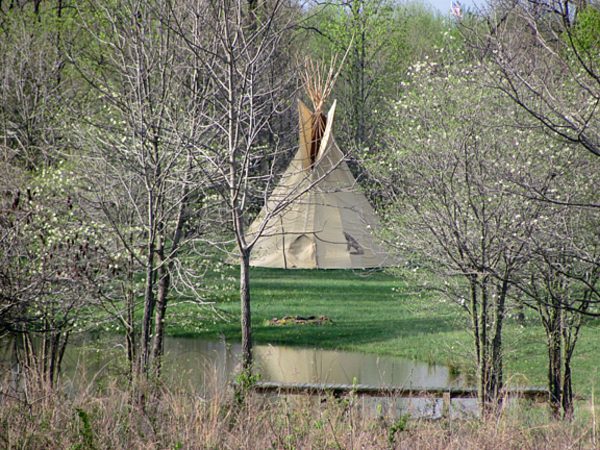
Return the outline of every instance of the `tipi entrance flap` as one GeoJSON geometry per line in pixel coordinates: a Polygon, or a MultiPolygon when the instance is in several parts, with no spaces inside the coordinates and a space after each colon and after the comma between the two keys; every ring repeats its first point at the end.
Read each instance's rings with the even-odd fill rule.
{"type": "Polygon", "coordinates": [[[317,267],[316,260],[316,249],[317,247],[315,241],[314,236],[307,234],[300,234],[292,240],[287,249],[284,249],[284,256],[286,259],[286,264],[288,268],[305,267],[307,266],[307,262],[313,262],[312,267],[317,267]]]}

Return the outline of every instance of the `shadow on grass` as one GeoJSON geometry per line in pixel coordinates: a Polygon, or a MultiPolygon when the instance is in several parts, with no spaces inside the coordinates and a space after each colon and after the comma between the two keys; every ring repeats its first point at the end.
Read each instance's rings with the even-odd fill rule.
{"type": "MultiPolygon", "coordinates": [[[[381,320],[335,322],[329,325],[304,325],[272,326],[257,322],[253,327],[253,338],[258,343],[271,343],[281,345],[332,348],[342,348],[354,345],[359,345],[405,337],[412,337],[416,335],[437,334],[456,331],[459,329],[456,325],[433,318],[412,318],[396,320],[389,322],[381,320]]],[[[240,340],[239,326],[235,325],[221,330],[222,334],[229,340],[240,340]]]]}

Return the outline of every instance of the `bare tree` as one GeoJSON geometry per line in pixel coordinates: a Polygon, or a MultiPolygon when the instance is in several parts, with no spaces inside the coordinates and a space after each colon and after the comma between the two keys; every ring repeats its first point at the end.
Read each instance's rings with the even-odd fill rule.
{"type": "Polygon", "coordinates": [[[165,1],[130,1],[115,9],[101,2],[90,1],[81,12],[83,32],[92,43],[87,52],[73,61],[83,77],[100,97],[99,107],[86,115],[86,125],[80,128],[81,146],[84,150],[83,164],[90,169],[88,173],[90,185],[95,187],[87,196],[89,203],[101,211],[113,230],[128,258],[127,273],[123,291],[127,303],[126,312],[120,316],[128,333],[128,353],[131,360],[137,358],[137,372],[147,375],[151,368],[159,370],[168,300],[173,281],[173,269],[182,247],[190,237],[184,229],[191,215],[190,204],[201,194],[203,177],[199,171],[192,143],[200,140],[206,129],[202,122],[202,109],[207,97],[207,87],[197,66],[187,63],[178,35],[173,32],[174,15],[165,1]],[[135,346],[134,300],[139,294],[132,289],[132,282],[139,267],[143,270],[142,317],[140,338],[135,346]]]}
{"type": "MultiPolygon", "coordinates": [[[[267,2],[253,7],[242,1],[221,0],[204,4],[202,12],[195,10],[196,15],[204,14],[202,30],[209,33],[211,40],[206,43],[198,43],[188,39],[191,48],[203,63],[215,88],[213,108],[207,111],[207,116],[218,131],[216,138],[209,146],[202,146],[204,157],[211,165],[218,177],[219,192],[227,206],[231,227],[235,235],[235,241],[240,263],[240,287],[243,363],[244,369],[249,369],[252,362],[252,351],[249,258],[255,240],[248,241],[245,234],[253,185],[253,177],[261,177],[257,170],[269,150],[261,145],[261,133],[268,128],[270,120],[275,116],[278,110],[285,109],[291,101],[284,95],[286,76],[284,72],[280,80],[268,79],[275,61],[273,56],[285,43],[290,17],[286,17],[285,3],[280,1],[267,2]]],[[[268,182],[272,174],[268,173],[261,178],[268,182]]]]}
{"type": "Polygon", "coordinates": [[[512,282],[528,255],[527,241],[542,207],[534,201],[524,201],[506,190],[506,174],[527,168],[527,155],[518,150],[527,140],[504,124],[498,111],[504,111],[510,117],[510,106],[480,84],[483,74],[480,67],[460,60],[466,56],[459,52],[450,65],[424,62],[416,64],[410,71],[413,81],[400,101],[392,105],[396,113],[390,129],[390,146],[383,159],[381,154],[373,162],[372,170],[387,188],[388,197],[385,217],[393,239],[411,262],[434,272],[441,280],[438,289],[458,304],[469,315],[477,374],[479,401],[484,412],[493,410],[499,401],[504,384],[503,329],[509,306],[512,282]]]}
{"type": "Polygon", "coordinates": [[[497,73],[496,85],[515,102],[549,131],[569,142],[577,144],[595,156],[600,156],[600,117],[597,110],[600,100],[600,69],[598,51],[598,26],[600,22],[600,11],[594,3],[570,1],[538,0],[529,2],[509,1],[494,3],[487,17],[488,31],[483,37],[472,34],[479,46],[486,50],[486,55],[494,62],[497,73]]]}
{"type": "MultiPolygon", "coordinates": [[[[212,172],[207,173],[225,206],[228,226],[234,236],[235,252],[240,264],[240,290],[242,345],[242,364],[245,371],[251,371],[252,359],[251,297],[250,290],[250,255],[255,244],[265,230],[271,218],[325,177],[329,171],[304,184],[271,204],[268,212],[258,218],[259,222],[252,234],[247,233],[247,226],[256,213],[256,200],[265,203],[274,186],[275,171],[289,154],[289,149],[279,147],[268,131],[276,117],[289,108],[297,81],[292,70],[291,59],[293,32],[298,10],[286,2],[278,0],[250,5],[240,0],[219,0],[199,4],[191,2],[188,16],[204,18],[200,26],[189,30],[182,21],[178,30],[206,72],[214,91],[211,106],[204,111],[207,122],[211,123],[216,133],[210,142],[199,142],[196,149],[212,172]],[[199,28],[204,33],[204,40],[193,39],[199,28]],[[279,69],[278,77],[271,76],[279,69]]],[[[323,85],[319,87],[320,94],[329,94],[336,76],[332,68],[322,79],[323,85]]],[[[320,117],[324,96],[315,104],[315,115],[320,117]]]]}

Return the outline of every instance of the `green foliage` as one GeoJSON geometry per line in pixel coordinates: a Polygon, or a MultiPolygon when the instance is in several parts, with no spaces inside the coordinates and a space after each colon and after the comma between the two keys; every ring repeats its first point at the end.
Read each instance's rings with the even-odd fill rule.
{"type": "Polygon", "coordinates": [[[576,47],[588,57],[594,59],[596,64],[600,63],[600,11],[596,5],[589,5],[577,13],[577,19],[573,31],[573,35],[576,47]]]}
{"type": "Polygon", "coordinates": [[[94,434],[90,417],[86,411],[78,407],[76,410],[80,423],[79,431],[81,439],[81,443],[76,445],[72,447],[72,450],[93,450],[96,448],[94,444],[94,434]]]}
{"type": "Polygon", "coordinates": [[[402,5],[386,0],[356,0],[349,2],[335,2],[309,11],[307,15],[307,29],[319,31],[309,34],[309,53],[328,61],[335,53],[340,58],[347,53],[346,61],[332,95],[339,100],[337,136],[342,142],[369,146],[374,144],[380,131],[380,122],[384,112],[383,99],[397,95],[401,81],[405,79],[405,70],[413,62],[433,54],[433,49],[441,44],[442,34],[446,27],[444,19],[417,3],[402,5]]]}
{"type": "Polygon", "coordinates": [[[260,379],[260,374],[254,374],[249,370],[244,370],[235,377],[234,384],[234,400],[237,405],[241,406],[254,386],[260,379]]]}
{"type": "Polygon", "coordinates": [[[410,420],[410,415],[404,414],[399,417],[389,428],[388,433],[388,441],[389,445],[393,447],[396,442],[396,437],[397,433],[400,433],[406,430],[408,423],[409,418],[410,420]]]}

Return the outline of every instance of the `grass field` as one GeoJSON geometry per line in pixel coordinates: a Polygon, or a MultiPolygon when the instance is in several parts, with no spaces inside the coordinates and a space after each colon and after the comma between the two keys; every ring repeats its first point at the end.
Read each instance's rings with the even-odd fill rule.
{"type": "MultiPolygon", "coordinates": [[[[253,268],[251,274],[252,313],[253,335],[255,342],[346,350],[401,356],[427,362],[446,364],[460,371],[468,373],[474,360],[467,316],[458,306],[431,292],[420,292],[401,278],[384,272],[333,270],[285,270],[253,268]],[[297,325],[275,326],[268,324],[270,318],[288,316],[327,316],[334,323],[323,325],[297,325]]],[[[190,305],[177,305],[171,309],[168,332],[175,336],[193,336],[216,338],[222,335],[231,341],[240,340],[239,309],[235,278],[237,268],[227,266],[224,273],[209,276],[205,282],[214,284],[224,294],[216,305],[218,313],[225,318],[207,317],[190,305]]],[[[522,384],[544,386],[546,381],[546,357],[543,332],[534,313],[529,313],[524,326],[509,318],[507,322],[505,340],[507,379],[522,384]]],[[[593,385],[598,393],[600,386],[600,321],[591,321],[582,332],[573,365],[575,388],[578,393],[589,395],[593,385]]]]}

